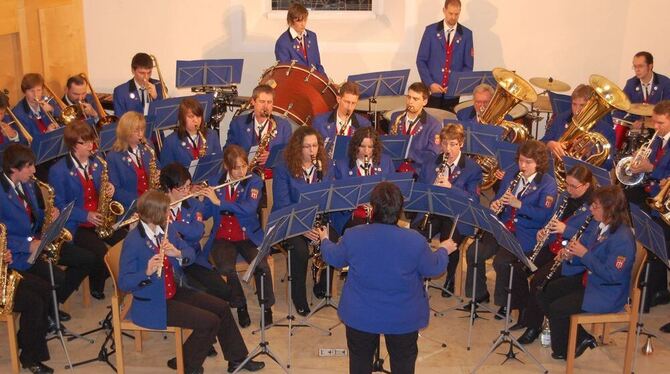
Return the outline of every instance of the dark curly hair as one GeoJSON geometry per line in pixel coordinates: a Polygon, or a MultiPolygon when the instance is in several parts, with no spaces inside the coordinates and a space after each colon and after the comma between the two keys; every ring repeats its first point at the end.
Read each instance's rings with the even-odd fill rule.
{"type": "Polygon", "coordinates": [[[354,167],[356,160],[359,147],[364,139],[368,138],[372,140],[373,144],[372,164],[379,164],[381,160],[381,153],[382,155],[381,144],[377,132],[371,127],[363,127],[356,130],[348,145],[348,153],[347,151],[350,167],[354,167]]]}
{"type": "Polygon", "coordinates": [[[303,174],[301,156],[304,137],[312,135],[316,136],[318,143],[318,148],[317,159],[321,161],[323,175],[326,175],[329,164],[327,156],[324,147],[324,143],[320,133],[310,126],[301,126],[293,133],[284,151],[284,156],[288,170],[292,176],[299,177],[303,174]]]}

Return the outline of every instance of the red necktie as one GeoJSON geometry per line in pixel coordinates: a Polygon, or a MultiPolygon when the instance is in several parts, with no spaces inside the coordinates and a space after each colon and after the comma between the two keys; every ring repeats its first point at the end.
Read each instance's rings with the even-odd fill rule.
{"type": "Polygon", "coordinates": [[[656,154],[655,160],[654,162],[654,166],[656,166],[660,161],[663,157],[665,152],[665,148],[663,145],[663,139],[660,139],[661,143],[659,148],[656,154]]]}
{"type": "Polygon", "coordinates": [[[298,37],[298,41],[300,46],[301,51],[305,60],[307,61],[307,55],[306,48],[303,37],[298,37]]]}

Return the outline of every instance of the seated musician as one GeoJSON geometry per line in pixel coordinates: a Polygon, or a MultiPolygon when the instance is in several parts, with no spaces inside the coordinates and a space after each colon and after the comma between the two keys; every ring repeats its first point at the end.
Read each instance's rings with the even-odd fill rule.
{"type": "MultiPolygon", "coordinates": [[[[525,331],[517,340],[522,344],[530,344],[537,339],[541,332],[544,314],[537,300],[538,289],[546,280],[554,264],[553,260],[563,246],[563,241],[571,239],[590,214],[589,207],[593,190],[595,186],[595,181],[592,172],[585,165],[577,165],[566,172],[566,194],[560,196],[556,203],[558,209],[555,215],[564,207],[560,215],[552,217],[543,230],[538,231],[536,249],[538,245],[543,244],[534,260],[537,269],[530,280],[530,296],[517,324],[511,327],[515,330],[526,327],[525,331]]],[[[560,276],[560,267],[553,273],[560,276]]]]}
{"type": "MultiPolygon", "coordinates": [[[[308,126],[301,126],[293,133],[284,151],[284,163],[278,165],[275,169],[272,187],[273,193],[273,202],[272,210],[275,211],[286,206],[299,202],[299,194],[298,187],[305,184],[312,184],[332,180],[332,165],[325,152],[323,140],[316,130],[308,126]]],[[[306,278],[308,261],[310,257],[309,248],[309,243],[318,240],[318,235],[315,229],[301,236],[293,237],[287,240],[291,258],[292,280],[291,286],[292,298],[298,314],[305,316],[310,313],[306,295],[306,278]]],[[[326,285],[326,277],[322,277],[314,286],[314,293],[317,297],[325,295],[326,285]]],[[[331,235],[335,234],[331,224],[331,235]]]]}
{"type": "Polygon", "coordinates": [[[154,66],[153,60],[149,54],[140,52],[134,55],[131,62],[131,68],[132,78],[128,81],[116,87],[113,92],[114,115],[120,118],[125,112],[132,111],[147,114],[150,101],[164,99],[162,91],[161,82],[151,77],[154,66]]]}
{"type": "Polygon", "coordinates": [[[365,117],[354,112],[360,95],[359,85],[354,82],[344,82],[339,89],[337,99],[337,108],[329,112],[319,115],[314,118],[312,125],[320,134],[329,148],[332,143],[338,135],[347,136],[352,136],[359,128],[368,127],[371,125],[370,121],[365,117]]]}
{"type": "MultiPolygon", "coordinates": [[[[597,228],[587,235],[582,235],[580,240],[571,240],[567,247],[561,250],[560,256],[569,259],[562,264],[562,277],[549,282],[544,290],[538,296],[542,308],[548,316],[551,334],[552,359],[566,359],[568,336],[571,315],[579,313],[612,313],[622,311],[629,297],[632,269],[635,262],[636,247],[634,237],[628,221],[628,205],[620,186],[609,186],[594,190],[590,211],[597,228]]],[[[579,357],[588,348],[596,348],[596,339],[579,326],[575,356],[579,357]]]]}
{"type": "MultiPolygon", "coordinates": [[[[179,238],[169,221],[170,198],[161,191],[152,190],[141,196],[138,202],[138,210],[140,221],[136,228],[130,231],[123,244],[120,257],[119,286],[121,290],[132,293],[134,298],[129,314],[130,319],[137,325],[152,329],[165,329],[168,325],[194,330],[183,345],[185,373],[202,373],[202,365],[209,351],[211,344],[218,338],[225,360],[228,361],[228,373],[238,367],[248,354],[247,349],[226,302],[218,298],[182,285],[183,268],[191,265],[195,260],[195,251],[179,238]]],[[[257,371],[264,367],[263,362],[249,361],[243,368],[252,371],[257,371]]],[[[168,367],[176,368],[176,359],[168,360],[168,367]]]]}
{"type": "Polygon", "coordinates": [[[252,91],[251,103],[254,110],[247,115],[241,115],[232,119],[227,135],[227,140],[224,148],[231,144],[235,144],[241,146],[248,154],[253,146],[265,145],[265,147],[258,147],[257,153],[254,157],[257,162],[250,167],[264,166],[266,162],[270,152],[275,147],[287,144],[291,135],[291,124],[285,119],[272,115],[274,94],[273,88],[268,85],[259,85],[252,91]]]}
{"type": "Polygon", "coordinates": [[[112,229],[109,221],[116,222],[117,217],[110,213],[109,207],[103,207],[99,204],[107,201],[108,206],[114,193],[114,186],[109,183],[102,187],[102,174],[107,173],[105,177],[109,180],[109,170],[106,171],[99,158],[93,155],[93,148],[97,139],[93,128],[82,120],[75,120],[65,127],[63,140],[69,153],[50,168],[49,181],[56,193],[55,204],[61,210],[69,203],[74,201],[75,205],[65,227],[70,231],[77,246],[90,252],[96,258],[95,265],[89,276],[90,286],[90,292],[93,297],[100,300],[104,298],[105,279],[110,276],[103,260],[108,248],[123,239],[125,231],[116,231],[105,237],[101,238],[97,232],[102,228],[112,229]],[[105,198],[102,194],[106,194],[110,198],[105,198]]]}
{"type": "Polygon", "coordinates": [[[395,373],[413,373],[417,354],[418,331],[428,325],[429,307],[423,286],[423,278],[440,275],[444,271],[448,261],[448,254],[456,250],[457,244],[451,240],[442,241],[437,251],[433,252],[422,236],[415,231],[399,227],[398,222],[403,206],[403,196],[398,187],[389,182],[380,182],[372,191],[370,201],[372,208],[372,224],[357,226],[347,231],[339,242],[329,241],[327,230],[320,228],[318,232],[324,261],[337,268],[348,266],[351,270],[343,289],[337,314],[346,327],[347,345],[350,353],[349,373],[372,373],[374,351],[379,343],[379,334],[385,334],[387,349],[390,354],[391,370],[395,373]]]}
{"type": "Polygon", "coordinates": [[[52,121],[52,119],[58,119],[61,114],[61,110],[52,98],[45,97],[44,83],[44,79],[41,74],[33,73],[29,73],[23,76],[21,83],[21,89],[25,96],[16,105],[13,109],[13,112],[33,138],[35,140],[40,139],[41,135],[47,132],[57,129],[60,125],[52,121]]]}
{"type": "MultiPolygon", "coordinates": [[[[482,121],[481,116],[488,107],[495,92],[495,89],[486,83],[482,83],[475,87],[473,91],[473,105],[463,108],[456,113],[458,121],[471,121],[480,124],[484,124],[482,121]]],[[[504,117],[505,120],[512,120],[512,117],[508,113],[504,117]]]]}
{"type": "Polygon", "coordinates": [[[146,123],[144,116],[137,112],[128,112],[119,119],[118,126],[116,130],[116,140],[107,155],[111,183],[115,186],[114,200],[119,201],[127,210],[131,204],[135,200],[150,188],[157,188],[159,168],[158,162],[153,156],[151,146],[145,139],[146,123]],[[155,164],[154,168],[151,163],[155,164]]]}
{"type": "MultiPolygon", "coordinates": [[[[461,152],[465,138],[463,126],[459,124],[450,124],[440,130],[440,137],[442,153],[435,156],[430,156],[425,162],[418,180],[420,182],[452,189],[462,192],[464,198],[479,202],[479,186],[482,181],[482,171],[479,165],[461,152]]],[[[435,215],[430,215],[427,222],[424,215],[419,215],[412,223],[411,227],[418,230],[430,240],[435,234],[439,234],[440,241],[448,239],[451,232],[453,222],[451,218],[435,215]]],[[[454,278],[459,260],[459,253],[456,251],[449,255],[449,263],[443,291],[441,296],[450,297],[454,291],[454,278]]],[[[464,237],[472,234],[472,227],[465,225],[458,225],[454,233],[453,240],[460,243],[464,237]]]]}
{"type": "MultiPolygon", "coordinates": [[[[409,86],[406,98],[406,111],[394,113],[391,117],[389,135],[406,135],[414,137],[410,145],[408,156],[411,161],[414,170],[416,174],[420,174],[423,160],[427,159],[431,154],[436,155],[440,153],[439,138],[439,132],[442,127],[442,123],[424,110],[430,94],[427,87],[422,82],[415,82],[409,86]]],[[[398,171],[410,171],[402,169],[398,171]]]]}
{"type": "Polygon", "coordinates": [[[99,114],[93,106],[94,101],[92,94],[88,93],[86,81],[80,75],[74,75],[67,80],[64,94],[62,98],[63,102],[67,105],[70,106],[74,105],[79,106],[86,120],[86,122],[93,126],[98,122],[99,114]]]}
{"type": "Polygon", "coordinates": [[[179,120],[177,129],[165,139],[160,155],[161,164],[165,165],[176,162],[188,168],[193,160],[197,160],[206,155],[221,153],[221,147],[218,134],[211,129],[207,129],[203,120],[204,112],[202,105],[195,99],[189,97],[182,100],[179,106],[178,119],[179,120]]]}
{"type": "MultiPolygon", "coordinates": [[[[593,88],[587,85],[581,84],[576,87],[571,96],[571,111],[562,112],[557,114],[541,141],[544,142],[555,157],[562,157],[566,155],[566,151],[569,144],[558,141],[572,123],[572,119],[580,113],[593,93],[593,88]]],[[[602,118],[592,127],[591,131],[599,133],[605,137],[611,146],[608,158],[601,167],[611,169],[614,165],[613,161],[616,156],[616,151],[614,146],[615,138],[611,116],[607,115],[602,118]]]]}
{"type": "MultiPolygon", "coordinates": [[[[20,350],[19,359],[23,368],[28,369],[31,373],[50,374],[55,370],[42,363],[50,358],[46,337],[49,327],[48,316],[50,312],[51,298],[51,285],[40,277],[27,273],[23,273],[15,291],[12,310],[3,309],[3,313],[12,312],[20,314],[19,330],[17,336],[18,346],[20,350]]],[[[0,253],[6,266],[12,264],[12,251],[1,247],[0,253]]],[[[7,275],[16,274],[14,270],[8,269],[7,275]]]]}
{"type": "MultiPolygon", "coordinates": [[[[537,232],[546,224],[552,213],[557,189],[555,180],[549,171],[547,147],[537,140],[529,140],[521,144],[517,152],[518,169],[505,175],[500,188],[490,206],[494,212],[500,211],[500,219],[517,238],[524,252],[529,253],[535,244],[537,232]]],[[[511,309],[522,309],[529,294],[528,284],[523,267],[510,252],[498,245],[492,235],[487,233],[481,238],[477,252],[477,288],[472,296],[477,301],[487,300],[489,296],[486,285],[485,261],[495,255],[493,264],[496,274],[494,301],[500,307],[498,314],[502,315],[506,314],[507,292],[510,274],[509,263],[514,264],[511,309]]],[[[467,270],[466,294],[471,293],[474,270],[470,265],[467,270]]],[[[468,264],[475,264],[474,242],[467,254],[468,264]]],[[[497,320],[502,318],[496,315],[497,320]]]]}
{"type": "Polygon", "coordinates": [[[17,129],[17,124],[12,122],[14,121],[7,111],[11,110],[9,106],[9,97],[0,91],[0,150],[2,150],[12,143],[22,143],[27,144],[25,139],[17,129]]]}
{"type": "MultiPolygon", "coordinates": [[[[58,209],[53,206],[53,197],[43,195],[33,180],[35,169],[35,156],[28,146],[20,144],[12,144],[5,150],[3,160],[3,174],[0,178],[0,221],[7,223],[8,245],[12,252],[13,261],[10,267],[22,274],[31,273],[50,283],[49,264],[41,257],[36,260],[34,264],[28,262],[29,258],[39,247],[41,243],[40,237],[45,231],[44,225],[45,221],[53,222],[58,215],[58,209]],[[51,217],[45,217],[45,210],[51,212],[51,217]]],[[[63,243],[60,251],[58,264],[67,266],[66,271],[58,266],[53,266],[54,278],[56,285],[57,302],[61,304],[65,302],[73,292],[77,290],[82,281],[94,269],[96,261],[93,254],[77,246],[72,241],[63,243]]],[[[65,321],[70,319],[69,314],[59,311],[60,320],[65,321]]]]}
{"type": "MultiPolygon", "coordinates": [[[[347,159],[336,160],[334,172],[335,179],[342,179],[360,176],[382,175],[384,176],[394,172],[394,167],[392,161],[388,155],[382,153],[382,149],[378,133],[371,127],[362,127],[355,132],[348,145],[347,159]]],[[[369,206],[365,206],[361,205],[353,211],[336,212],[332,213],[335,230],[340,233],[345,229],[359,224],[363,224],[369,222],[369,206]]]]}
{"type": "MultiPolygon", "coordinates": [[[[248,312],[246,299],[236,269],[236,263],[240,255],[247,263],[251,263],[258,253],[257,247],[262,243],[264,234],[260,222],[258,214],[258,207],[263,189],[263,181],[253,173],[250,179],[234,182],[236,180],[247,176],[249,172],[246,152],[240,147],[236,145],[231,145],[224,150],[224,158],[223,169],[217,184],[235,182],[228,186],[217,190],[214,197],[208,200],[205,208],[206,214],[205,218],[212,216],[214,221],[213,230],[205,247],[204,253],[211,256],[214,264],[221,275],[225,276],[232,292],[230,303],[231,307],[237,308],[238,320],[241,327],[248,327],[251,322],[248,312]]],[[[263,285],[266,302],[265,317],[265,323],[270,325],[273,321],[271,307],[275,303],[271,272],[266,258],[258,265],[265,273],[263,285]]],[[[261,301],[261,277],[259,272],[255,273],[256,292],[260,305],[261,301]]]]}
{"type": "MultiPolygon", "coordinates": [[[[654,106],[652,118],[656,131],[655,138],[651,144],[651,152],[648,158],[641,158],[637,164],[631,165],[631,172],[636,173],[646,173],[646,178],[642,184],[630,187],[625,190],[628,201],[646,209],[646,198],[656,198],[661,190],[661,182],[670,177],[670,129],[670,100],[663,100],[654,106]]],[[[668,292],[667,266],[654,255],[650,260],[650,270],[648,284],[646,306],[650,307],[670,303],[670,292],[668,292]]],[[[651,216],[663,229],[666,243],[670,245],[670,227],[661,217],[659,212],[652,208],[651,216]]],[[[670,326],[665,325],[665,331],[670,331],[670,326]]],[[[663,197],[664,201],[668,197],[663,197]]]]}
{"type": "Polygon", "coordinates": [[[314,68],[325,75],[325,70],[321,64],[320,55],[316,33],[306,29],[306,25],[308,17],[308,10],[300,3],[294,2],[288,7],[287,18],[288,30],[280,35],[275,44],[275,57],[277,62],[284,63],[290,63],[294,61],[301,65],[314,68]]]}

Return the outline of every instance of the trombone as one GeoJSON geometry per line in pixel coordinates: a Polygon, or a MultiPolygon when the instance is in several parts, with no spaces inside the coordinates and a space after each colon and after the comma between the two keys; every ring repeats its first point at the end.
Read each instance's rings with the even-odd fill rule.
{"type": "MultiPolygon", "coordinates": [[[[6,113],[12,118],[11,122],[7,123],[7,125],[15,124],[15,126],[24,138],[25,138],[29,145],[31,145],[33,139],[31,135],[12,111],[8,104],[8,106],[6,109],[6,113]]],[[[3,93],[8,96],[9,95],[9,91],[5,89],[3,93]]],[[[2,118],[0,118],[0,121],[2,121],[2,118]]]]}
{"type": "Polygon", "coordinates": [[[108,125],[117,121],[118,121],[118,117],[113,115],[108,115],[104,109],[99,99],[86,75],[83,73],[78,74],[86,83],[90,91],[93,98],[96,109],[99,115],[99,119],[95,126],[100,129],[104,126],[108,125]]]}
{"type": "Polygon", "coordinates": [[[152,53],[150,56],[156,69],[161,86],[161,88],[163,99],[167,99],[168,97],[168,91],[159,66],[158,62],[156,58],[152,53]]]}
{"type": "MultiPolygon", "coordinates": [[[[41,103],[49,102],[52,97],[61,110],[61,114],[60,118],[63,124],[68,125],[74,120],[84,118],[84,112],[79,104],[75,104],[68,106],[57,96],[54,93],[46,83],[43,84],[44,91],[45,89],[50,96],[45,96],[41,103]]],[[[44,109],[44,111],[48,118],[54,123],[58,124],[53,115],[44,109]]]]}

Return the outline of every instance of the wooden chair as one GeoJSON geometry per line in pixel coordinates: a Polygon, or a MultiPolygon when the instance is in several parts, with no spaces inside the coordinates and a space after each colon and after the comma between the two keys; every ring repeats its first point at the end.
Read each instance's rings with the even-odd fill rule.
{"type": "Polygon", "coordinates": [[[574,367],[578,325],[587,324],[602,324],[604,330],[600,341],[604,342],[607,336],[607,324],[612,323],[628,323],[628,328],[624,360],[624,368],[623,373],[631,373],[636,335],[636,325],[638,321],[641,298],[641,292],[638,286],[644,263],[648,254],[639,242],[637,246],[634,265],[632,271],[629,303],[624,307],[624,311],[616,313],[596,314],[587,313],[572,315],[570,321],[569,339],[568,343],[566,373],[573,373],[574,367]]]}
{"type": "Polygon", "coordinates": [[[135,332],[135,345],[136,351],[141,352],[142,346],[142,332],[150,331],[175,334],[175,342],[177,366],[177,373],[184,374],[183,347],[183,332],[182,328],[176,327],[168,327],[164,330],[154,330],[141,327],[126,319],[127,314],[130,309],[132,301],[132,295],[126,293],[118,289],[119,264],[122,245],[122,241],[111,247],[105,257],[105,261],[110,273],[114,288],[114,293],[111,299],[113,322],[114,339],[116,350],[116,369],[119,374],[125,374],[123,354],[122,330],[130,330],[135,332]],[[123,303],[126,298],[129,302],[123,303]]]}
{"type": "Polygon", "coordinates": [[[17,337],[17,333],[16,318],[18,317],[18,313],[11,313],[4,315],[0,315],[0,322],[4,322],[7,323],[7,330],[9,345],[9,351],[11,362],[11,372],[14,374],[18,374],[20,371],[19,358],[17,337]]]}

